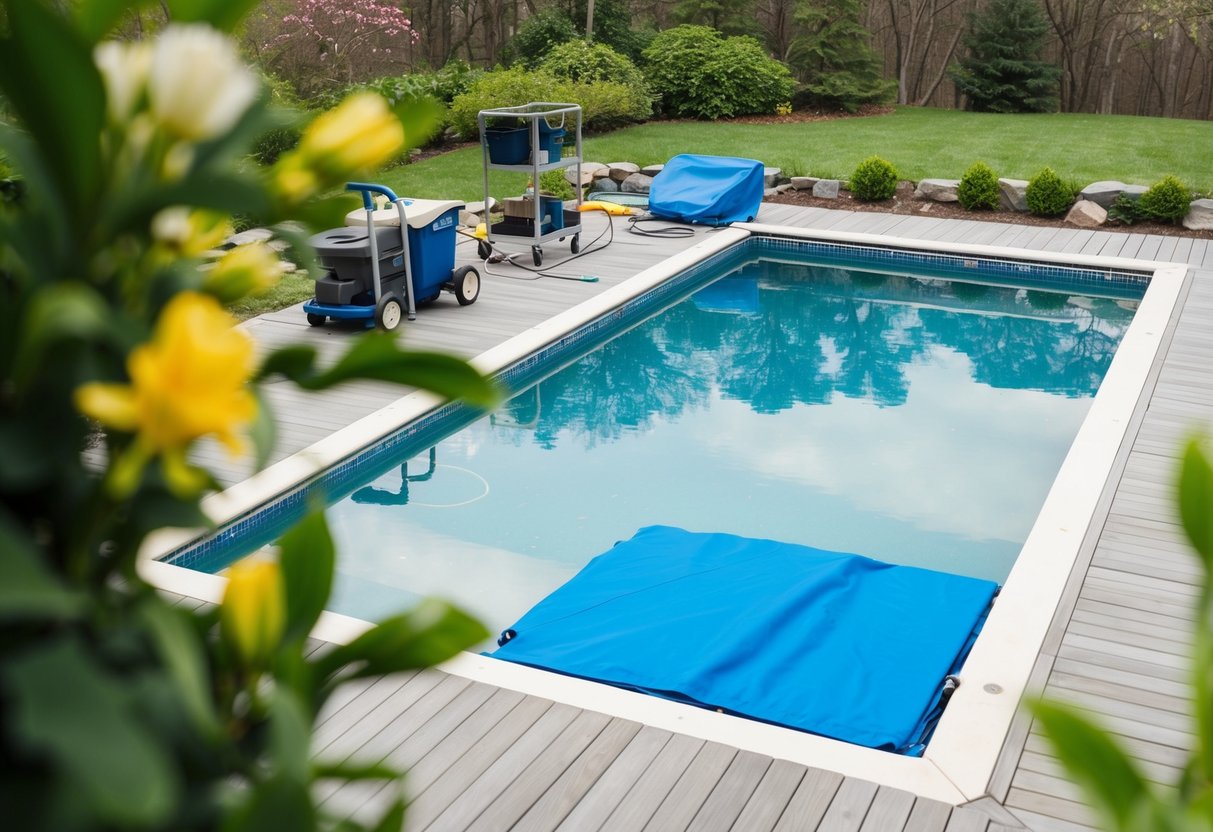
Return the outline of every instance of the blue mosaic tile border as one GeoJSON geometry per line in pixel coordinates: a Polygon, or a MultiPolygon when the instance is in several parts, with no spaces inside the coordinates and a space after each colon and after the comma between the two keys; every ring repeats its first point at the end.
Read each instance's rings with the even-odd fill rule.
{"type": "MultiPolygon", "coordinates": [[[[581,354],[638,323],[713,279],[763,257],[795,255],[860,268],[869,263],[874,267],[1030,287],[1080,289],[1104,294],[1140,298],[1149,282],[1147,274],[1045,264],[973,258],[957,255],[765,236],[751,238],[711,256],[607,314],[566,335],[502,371],[497,377],[511,394],[520,392],[581,354]]],[[[217,572],[238,557],[277,538],[282,531],[303,516],[314,499],[335,500],[359,487],[369,472],[398,463],[402,455],[420,452],[483,413],[462,404],[448,404],[401,428],[302,485],[243,516],[203,540],[191,543],[161,558],[173,564],[206,572],[217,572]]]]}
{"type": "Polygon", "coordinates": [[[1140,299],[1148,286],[1150,273],[1098,268],[1029,260],[1013,260],[867,245],[764,236],[753,240],[757,256],[805,255],[834,264],[861,268],[866,264],[876,268],[1026,288],[1079,290],[1093,294],[1140,299]]]}

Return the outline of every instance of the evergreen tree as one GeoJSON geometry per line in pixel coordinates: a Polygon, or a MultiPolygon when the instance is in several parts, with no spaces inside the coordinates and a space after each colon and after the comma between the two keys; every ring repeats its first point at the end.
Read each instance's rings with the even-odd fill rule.
{"type": "Polygon", "coordinates": [[[791,44],[789,62],[805,86],[794,103],[855,111],[862,104],[888,101],[897,86],[895,81],[881,79],[881,60],[870,45],[870,32],[860,23],[863,6],[860,0],[800,0],[793,16],[801,31],[791,44]]]}
{"type": "Polygon", "coordinates": [[[985,10],[970,15],[970,31],[965,43],[971,55],[949,69],[949,73],[959,89],[968,97],[970,109],[981,112],[1051,112],[1056,110],[1060,69],[1040,58],[1050,27],[1037,0],[993,0],[985,10]]]}
{"type": "Polygon", "coordinates": [[[728,35],[761,35],[761,28],[754,14],[754,3],[750,0],[675,0],[673,17],[680,23],[706,25],[728,35]]]}

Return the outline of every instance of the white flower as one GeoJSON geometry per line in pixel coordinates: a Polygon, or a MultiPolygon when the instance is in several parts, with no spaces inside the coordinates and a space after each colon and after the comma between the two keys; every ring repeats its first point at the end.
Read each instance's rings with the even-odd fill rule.
{"type": "Polygon", "coordinates": [[[98,44],[94,51],[94,61],[102,75],[106,92],[108,114],[112,122],[121,124],[130,117],[136,101],[142,93],[147,81],[152,58],[151,46],[144,42],[127,42],[106,41],[98,44]]]}
{"type": "Polygon", "coordinates": [[[189,141],[205,140],[222,134],[233,126],[257,96],[259,83],[253,72],[242,62],[232,41],[204,23],[167,26],[154,45],[149,83],[152,111],[158,123],[171,134],[189,141]]]}

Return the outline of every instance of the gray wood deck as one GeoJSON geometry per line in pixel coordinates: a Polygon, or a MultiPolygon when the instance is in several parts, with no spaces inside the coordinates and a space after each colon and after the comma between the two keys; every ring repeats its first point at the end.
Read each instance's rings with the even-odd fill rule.
{"type": "MultiPolygon", "coordinates": [[[[1093,818],[1028,718],[1014,724],[986,797],[957,808],[904,792],[431,671],[367,682],[336,699],[316,731],[316,752],[326,759],[385,759],[410,769],[408,829],[723,830],[973,830],[1072,830],[1086,828],[1093,818]]],[[[1002,224],[763,205],[760,222],[1055,251],[1153,258],[1191,263],[1194,279],[1142,402],[1034,672],[1034,687],[1093,711],[1129,747],[1148,777],[1162,784],[1175,783],[1191,739],[1186,695],[1185,658],[1198,572],[1181,539],[1171,504],[1173,473],[1183,438],[1195,427],[1213,427],[1213,235],[1198,239],[1100,231],[1043,229],[1002,224]]],[[[597,284],[553,279],[521,281],[485,274],[481,301],[462,309],[445,297],[403,327],[406,344],[473,355],[699,240],[660,240],[627,236],[618,222],[613,247],[555,271],[599,276],[597,284]]],[[[391,401],[399,392],[380,385],[359,385],[319,396],[294,393],[283,386],[270,392],[284,434],[279,457],[297,450],[391,401]]],[[[262,317],[249,325],[261,344],[306,340],[332,352],[349,337],[336,329],[309,330],[298,308],[262,317]]],[[[376,785],[322,791],[326,810],[366,819],[394,796],[376,785]]],[[[208,449],[204,459],[229,483],[246,474],[208,449]]],[[[605,220],[591,216],[583,247],[605,220]]],[[[459,245],[460,260],[472,261],[473,247],[459,245]]]]}

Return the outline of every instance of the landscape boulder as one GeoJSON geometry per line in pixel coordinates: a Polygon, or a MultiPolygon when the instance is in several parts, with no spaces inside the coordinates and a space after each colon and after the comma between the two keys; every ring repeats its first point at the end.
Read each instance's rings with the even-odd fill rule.
{"type": "Polygon", "coordinates": [[[811,190],[819,180],[819,178],[803,176],[799,177],[793,176],[790,180],[792,188],[796,190],[811,190]]]}
{"type": "Polygon", "coordinates": [[[957,192],[960,180],[950,179],[924,179],[919,182],[914,192],[915,198],[926,199],[937,202],[958,202],[957,192]]]}
{"type": "Polygon", "coordinates": [[[1000,192],[1000,206],[1002,210],[1021,212],[1027,212],[1026,189],[1030,181],[1026,180],[1001,178],[998,181],[1000,192]]]}
{"type": "Polygon", "coordinates": [[[665,165],[663,164],[657,164],[655,165],[649,165],[641,169],[639,172],[648,176],[654,177],[664,169],[665,165]]]}
{"type": "Polygon", "coordinates": [[[1213,230],[1213,199],[1203,198],[1192,201],[1189,210],[1183,219],[1183,226],[1190,230],[1213,230]]]}
{"type": "Polygon", "coordinates": [[[629,176],[621,183],[620,188],[621,192],[644,194],[649,192],[654,177],[637,172],[629,176]]]}
{"type": "Polygon", "coordinates": [[[613,162],[608,164],[609,169],[609,177],[615,181],[621,183],[631,175],[639,172],[640,168],[637,164],[630,162],[613,162]]]}
{"type": "Polygon", "coordinates": [[[837,198],[841,184],[839,180],[831,179],[821,179],[814,183],[812,190],[812,196],[821,198],[832,199],[837,198]]]}
{"type": "Polygon", "coordinates": [[[1129,187],[1124,183],[1114,180],[1104,180],[1089,184],[1080,193],[1078,199],[1093,202],[1106,209],[1111,206],[1118,196],[1129,187]]]}
{"type": "Polygon", "coordinates": [[[1084,228],[1095,228],[1103,225],[1107,219],[1107,212],[1103,207],[1091,200],[1079,199],[1067,214],[1064,221],[1069,224],[1084,228]]]}
{"type": "Polygon", "coordinates": [[[782,173],[781,169],[777,167],[764,166],[764,184],[765,188],[773,188],[779,183],[782,173]]]}

